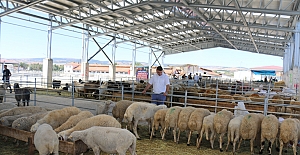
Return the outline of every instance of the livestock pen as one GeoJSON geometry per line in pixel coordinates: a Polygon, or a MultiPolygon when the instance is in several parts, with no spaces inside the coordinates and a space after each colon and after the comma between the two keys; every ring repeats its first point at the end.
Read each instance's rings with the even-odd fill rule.
{"type": "MultiPolygon", "coordinates": [[[[174,84],[171,88],[170,93],[168,97],[167,104],[169,106],[179,105],[184,107],[187,106],[201,107],[209,109],[211,111],[219,110],[225,108],[234,111],[234,103],[242,100],[234,99],[222,98],[224,92],[220,91],[214,91],[210,88],[202,88],[193,93],[194,87],[186,87],[181,90],[176,90],[174,84]],[[210,92],[206,91],[210,89],[210,92]]],[[[51,109],[56,109],[68,106],[76,106],[83,110],[88,110],[95,114],[96,112],[94,104],[100,101],[89,97],[77,96],[74,92],[61,89],[50,89],[34,87],[30,87],[33,91],[31,95],[32,101],[31,99],[30,105],[42,106],[51,109]]],[[[186,139],[184,136],[180,138],[181,140],[179,144],[175,144],[170,141],[172,139],[171,135],[167,136],[167,141],[161,141],[159,137],[150,141],[147,133],[147,129],[141,127],[142,132],[141,136],[143,140],[138,141],[137,148],[138,154],[212,154],[220,154],[218,150],[209,149],[209,143],[205,140],[200,150],[198,150],[194,147],[189,147],[185,145],[186,139]]],[[[105,94],[101,94],[107,99],[112,99],[116,101],[123,99],[138,101],[145,101],[149,102],[151,93],[148,93],[142,96],[140,91],[135,91],[134,86],[126,90],[122,84],[121,87],[113,88],[105,88],[109,92],[105,94]]],[[[298,116],[298,114],[292,114],[288,111],[278,112],[275,106],[288,108],[293,107],[297,109],[297,106],[286,104],[269,103],[265,102],[268,106],[267,113],[273,113],[282,116],[298,116]]],[[[259,112],[263,113],[264,110],[265,100],[263,102],[243,101],[247,104],[255,107],[246,110],[250,111],[259,112]],[[258,109],[254,108],[256,107],[261,107],[258,109]]],[[[1,140],[2,145],[5,145],[4,149],[10,150],[9,154],[21,154],[28,151],[28,147],[19,146],[23,149],[22,153],[14,152],[19,149],[7,149],[13,146],[12,139],[8,139],[10,143],[6,143],[1,140]]],[[[15,103],[14,94],[6,93],[6,102],[15,103]]],[[[249,150],[248,147],[242,147],[238,154],[249,154],[249,150]]],[[[195,145],[195,136],[192,139],[192,146],[195,145]]],[[[235,93],[230,92],[230,96],[234,96],[235,93]]],[[[66,148],[70,148],[75,147],[70,145],[66,148]]],[[[34,85],[34,81],[33,83],[28,83],[28,85],[34,85]]],[[[87,154],[93,154],[90,150],[87,154]]],[[[228,152],[223,153],[224,154],[232,154],[228,152]]],[[[22,84],[26,86],[26,83],[22,84]]],[[[225,91],[226,94],[229,91],[225,91]]]]}

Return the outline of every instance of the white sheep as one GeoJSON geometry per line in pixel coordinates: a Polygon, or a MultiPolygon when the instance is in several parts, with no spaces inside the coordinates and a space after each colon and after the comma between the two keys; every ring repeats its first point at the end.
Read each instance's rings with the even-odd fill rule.
{"type": "Polygon", "coordinates": [[[54,130],[57,134],[58,133],[61,131],[69,129],[73,127],[79,122],[82,120],[95,116],[89,111],[81,111],[79,114],[71,116],[67,121],[60,126],[54,130]]]}
{"type": "Polygon", "coordinates": [[[36,123],[39,119],[43,118],[44,116],[48,114],[48,112],[39,112],[41,113],[37,113],[27,117],[22,117],[15,120],[12,124],[12,128],[15,128],[21,130],[30,131],[31,126],[36,123]]]}
{"type": "Polygon", "coordinates": [[[132,155],[136,155],[136,138],[132,133],[125,129],[116,128],[112,127],[103,127],[96,126],[80,131],[75,131],[70,135],[69,139],[71,139],[74,141],[78,140],[82,140],[88,147],[92,149],[95,155],[100,155],[101,151],[112,154],[118,153],[120,155],[126,155],[127,149],[131,154],[132,155]]]}
{"type": "Polygon", "coordinates": [[[11,109],[17,107],[15,104],[11,103],[1,103],[0,106],[0,110],[9,109],[11,109]]]}
{"type": "Polygon", "coordinates": [[[123,120],[126,109],[135,101],[124,100],[120,100],[122,101],[118,101],[114,107],[112,111],[112,113],[113,117],[114,117],[120,122],[124,121],[123,120]]]}
{"type": "Polygon", "coordinates": [[[124,115],[125,121],[126,119],[129,124],[133,124],[133,131],[137,138],[137,139],[141,139],[140,138],[137,132],[137,126],[139,121],[143,120],[148,122],[149,129],[149,133],[150,133],[151,125],[154,115],[157,110],[167,108],[167,106],[165,105],[158,105],[145,102],[133,102],[126,110],[124,115]]]}
{"type": "Polygon", "coordinates": [[[51,126],[47,124],[44,124],[40,125],[34,135],[34,143],[35,147],[38,151],[40,155],[45,155],[53,153],[54,155],[58,155],[59,147],[59,141],[55,132],[51,126]]]}
{"type": "Polygon", "coordinates": [[[32,113],[47,112],[47,110],[45,108],[36,106],[28,106],[24,107],[16,107],[9,110],[0,114],[0,118],[5,116],[9,116],[18,115],[26,113],[32,113]]]}
{"type": "Polygon", "coordinates": [[[11,127],[12,123],[17,119],[23,117],[31,116],[33,114],[31,113],[24,113],[24,114],[9,116],[5,116],[0,118],[0,121],[1,125],[11,127]]]}
{"type": "Polygon", "coordinates": [[[261,129],[261,148],[259,153],[262,154],[263,152],[264,145],[266,140],[270,141],[268,149],[270,155],[271,153],[272,146],[277,137],[279,129],[279,122],[276,116],[272,115],[268,115],[262,120],[261,129]]]}
{"type": "Polygon", "coordinates": [[[283,145],[286,144],[291,141],[293,142],[293,154],[296,155],[297,153],[297,147],[298,141],[300,138],[300,122],[298,119],[294,118],[287,118],[281,123],[280,128],[280,137],[279,135],[280,148],[279,155],[283,155],[282,154],[283,145]]]}
{"type": "Polygon", "coordinates": [[[49,112],[48,114],[41,119],[36,122],[31,128],[30,130],[31,132],[35,132],[37,130],[38,126],[45,123],[51,125],[53,129],[58,127],[68,120],[71,116],[76,115],[82,111],[76,107],[66,107],[66,108],[54,110],[49,112]]]}
{"type": "Polygon", "coordinates": [[[112,115],[112,111],[114,107],[116,104],[116,103],[110,100],[101,100],[93,103],[97,104],[96,105],[96,115],[103,114],[112,115]]]}
{"type": "Polygon", "coordinates": [[[73,132],[75,131],[79,131],[87,129],[94,126],[110,127],[121,128],[121,124],[113,117],[108,115],[102,114],[101,114],[82,120],[79,122],[73,127],[67,130],[62,131],[57,134],[59,138],[64,139],[62,140],[67,140],[68,136],[73,132]]]}
{"type": "Polygon", "coordinates": [[[177,129],[178,127],[178,132],[177,143],[179,143],[180,133],[187,130],[187,133],[189,133],[189,131],[188,124],[191,113],[197,108],[191,107],[184,107],[179,114],[178,120],[178,124],[177,129]]]}
{"type": "Polygon", "coordinates": [[[200,147],[200,146],[202,139],[204,132],[206,136],[206,140],[210,140],[211,147],[213,150],[213,146],[214,142],[216,136],[213,123],[215,121],[213,121],[216,114],[215,113],[211,113],[211,114],[205,117],[204,117],[202,126],[200,134],[200,138],[198,139],[197,146],[198,150],[200,147]],[[209,134],[210,132],[210,136],[209,138],[209,134]]]}
{"type": "Polygon", "coordinates": [[[150,141],[154,135],[154,131],[159,129],[158,128],[160,125],[161,127],[160,133],[162,137],[163,133],[163,130],[165,126],[165,120],[166,112],[168,111],[168,107],[167,109],[161,109],[157,111],[154,115],[152,126],[152,132],[151,130],[150,141]]]}
{"type": "Polygon", "coordinates": [[[173,128],[173,130],[174,142],[178,142],[176,140],[176,134],[177,136],[176,132],[178,124],[179,113],[181,112],[182,108],[182,107],[175,106],[170,108],[169,108],[167,112],[166,111],[165,121],[165,125],[163,133],[162,139],[163,141],[165,139],[165,135],[168,128],[173,128]]]}
{"type": "Polygon", "coordinates": [[[232,119],[231,119],[228,125],[228,129],[227,138],[228,136],[227,141],[228,139],[227,144],[225,151],[229,150],[228,149],[229,143],[232,142],[233,142],[233,153],[235,153],[236,144],[239,139],[240,135],[240,127],[242,120],[244,116],[245,115],[240,115],[236,117],[232,119]]]}
{"type": "Polygon", "coordinates": [[[253,146],[255,138],[260,138],[261,127],[261,123],[264,117],[265,116],[261,114],[251,113],[246,115],[245,115],[241,123],[240,130],[240,139],[238,147],[239,150],[240,146],[240,145],[243,139],[246,140],[246,139],[250,139],[250,146],[251,154],[254,154],[253,146]]]}
{"type": "Polygon", "coordinates": [[[214,122],[213,120],[214,125],[214,129],[216,133],[216,134],[220,134],[219,139],[220,150],[221,152],[223,151],[222,146],[223,141],[223,137],[227,131],[228,127],[228,125],[231,119],[233,119],[234,116],[232,112],[225,109],[224,109],[220,111],[219,111],[214,118],[214,122]]]}
{"type": "MultiPolygon", "coordinates": [[[[203,121],[204,117],[210,115],[210,111],[206,109],[202,108],[198,108],[196,109],[191,113],[188,123],[188,127],[190,130],[189,136],[188,139],[187,145],[190,145],[190,141],[192,134],[193,131],[197,131],[198,136],[199,135],[201,131],[203,121]]],[[[198,141],[199,136],[196,141],[197,144],[198,141]]]]}

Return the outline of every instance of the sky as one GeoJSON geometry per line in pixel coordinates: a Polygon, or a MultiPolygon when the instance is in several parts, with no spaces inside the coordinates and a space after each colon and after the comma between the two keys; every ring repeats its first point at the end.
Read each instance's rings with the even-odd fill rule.
{"type": "MultiPolygon", "coordinates": [[[[14,12],[11,16],[5,16],[1,18],[0,39],[0,50],[1,58],[47,58],[47,31],[48,29],[47,22],[31,17],[22,15],[14,12]],[[37,23],[29,22],[24,20],[35,21],[37,23]],[[15,17],[23,19],[16,19],[15,17]],[[43,23],[44,25],[38,23],[43,23]]],[[[269,66],[273,65],[282,67],[283,63],[282,57],[260,54],[237,50],[216,47],[216,48],[202,50],[170,55],[166,55],[163,61],[166,64],[195,64],[201,66],[213,66],[236,67],[244,67],[249,68],[261,66],[269,66]]],[[[52,47],[51,58],[76,58],[81,59],[82,55],[82,30],[69,27],[64,27],[69,30],[58,29],[53,31],[52,40],[52,47]]],[[[135,44],[129,43],[117,44],[115,60],[132,60],[132,52],[135,44]]],[[[149,53],[150,49],[148,48],[138,48],[136,55],[136,62],[149,62],[149,53]]],[[[99,50],[98,46],[91,39],[89,42],[88,57],[89,57],[99,50]]],[[[101,36],[96,38],[97,42],[103,47],[111,38],[101,36]]],[[[107,61],[107,59],[102,52],[100,53],[92,59],[103,61],[107,61]]],[[[104,49],[108,56],[111,57],[112,43],[104,49]]],[[[26,12],[31,13],[37,13],[43,15],[43,14],[27,8],[26,12]]],[[[152,64],[154,61],[156,57],[152,56],[152,64]]],[[[160,53],[156,53],[157,57],[160,53]]]]}

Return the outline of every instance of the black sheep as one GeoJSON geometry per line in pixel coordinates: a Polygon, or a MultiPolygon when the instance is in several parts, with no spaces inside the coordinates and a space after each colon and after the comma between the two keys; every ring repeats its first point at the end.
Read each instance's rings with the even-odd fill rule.
{"type": "Polygon", "coordinates": [[[24,107],[25,105],[25,101],[27,101],[27,106],[29,106],[29,103],[31,90],[27,88],[20,88],[18,83],[14,83],[14,86],[15,98],[18,104],[16,105],[19,106],[20,104],[21,99],[22,100],[24,107]]]}

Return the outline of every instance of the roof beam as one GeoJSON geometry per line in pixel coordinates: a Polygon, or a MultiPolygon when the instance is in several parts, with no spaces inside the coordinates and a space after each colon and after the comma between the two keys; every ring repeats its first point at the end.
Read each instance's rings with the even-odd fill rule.
{"type": "MultiPolygon", "coordinates": [[[[247,26],[250,28],[253,28],[262,29],[278,31],[291,32],[297,32],[296,30],[291,28],[287,28],[283,27],[284,28],[279,28],[276,26],[269,26],[271,25],[266,26],[262,26],[259,24],[252,24],[247,26]]],[[[243,24],[237,23],[225,21],[213,20],[209,20],[208,23],[219,24],[224,25],[237,26],[237,27],[246,26],[243,24]]],[[[178,17],[178,19],[185,20],[194,21],[198,21],[202,19],[192,18],[182,18],[178,17]]]]}
{"type": "MultiPolygon", "coordinates": [[[[214,24],[209,22],[204,15],[202,15],[199,11],[194,8],[191,8],[191,10],[195,13],[205,22],[211,24],[211,27],[218,33],[232,46],[236,49],[237,49],[226,37],[222,34],[214,24]]],[[[182,0],[183,3],[188,7],[189,7],[188,3],[184,0],[182,0]]]]}
{"type": "Polygon", "coordinates": [[[244,24],[247,28],[248,29],[248,33],[255,48],[258,54],[259,52],[259,51],[252,35],[252,33],[247,22],[245,17],[242,12],[238,2],[237,0],[234,0],[234,4],[235,6],[238,10],[238,12],[242,19],[244,24]]]}
{"type": "MultiPolygon", "coordinates": [[[[296,15],[300,15],[300,12],[283,10],[262,9],[258,8],[257,8],[241,7],[241,11],[246,12],[250,12],[261,13],[270,14],[287,15],[293,16],[296,15]]],[[[229,10],[238,11],[238,9],[236,7],[230,6],[219,5],[203,4],[187,3],[189,7],[203,8],[220,9],[225,10],[229,10]]],[[[148,3],[155,5],[172,6],[187,6],[183,3],[185,2],[180,3],[176,2],[172,2],[154,1],[149,1],[148,3]]]]}
{"type": "MultiPolygon", "coordinates": [[[[1,13],[0,12],[0,17],[2,17],[9,14],[20,11],[21,10],[34,5],[39,3],[45,0],[36,0],[34,1],[33,1],[27,4],[26,3],[24,4],[23,2],[22,6],[18,6],[12,9],[8,9],[7,7],[8,10],[1,13]]],[[[8,4],[8,1],[7,2],[8,4]]]]}

